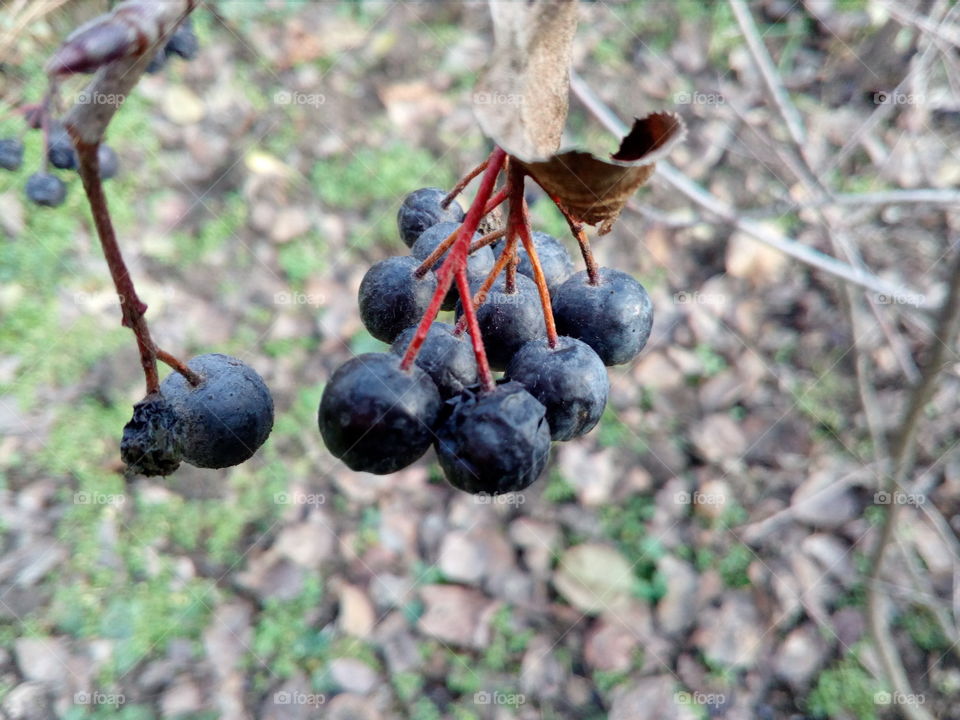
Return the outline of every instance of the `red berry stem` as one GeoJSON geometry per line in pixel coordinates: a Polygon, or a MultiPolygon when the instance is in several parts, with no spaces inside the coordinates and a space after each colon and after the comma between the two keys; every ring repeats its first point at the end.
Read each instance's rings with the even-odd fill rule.
{"type": "MultiPolygon", "coordinates": [[[[148,306],[139,298],[120,249],[112,222],[100,175],[98,153],[99,143],[86,143],[73,133],[73,128],[68,126],[76,151],[78,168],[107,264],[120,302],[123,326],[131,328],[135,336],[145,379],[147,395],[159,391],[159,377],[156,362],[158,358],[185,376],[192,385],[199,385],[201,378],[173,355],[158,349],[152,341],[145,315],[148,306]]],[[[45,128],[47,114],[44,113],[45,128]]]]}
{"type": "MultiPolygon", "coordinates": [[[[496,387],[486,354],[475,310],[472,302],[463,303],[464,316],[474,350],[477,364],[479,377],[484,390],[491,391],[496,387]]],[[[465,265],[458,268],[456,277],[459,291],[461,297],[470,297],[470,291],[466,268],[465,265]]]]}
{"type": "MultiPolygon", "coordinates": [[[[99,172],[98,151],[99,143],[87,143],[81,140],[77,134],[73,136],[78,162],[78,168],[107,264],[120,300],[123,326],[131,328],[136,338],[146,383],[147,395],[159,391],[159,380],[156,362],[156,349],[150,335],[144,315],[147,307],[138,296],[118,244],[110,216],[99,172]]],[[[74,128],[70,127],[71,135],[74,128]]]]}
{"type": "MultiPolygon", "coordinates": [[[[504,270],[515,253],[517,240],[515,236],[509,237],[494,266],[489,273],[480,287],[471,299],[471,304],[475,309],[484,303],[490,290],[496,279],[504,270]]],[[[454,333],[458,335],[463,332],[466,326],[464,317],[461,317],[455,328],[454,333]]]]}
{"type": "Polygon", "coordinates": [[[491,157],[489,157],[468,172],[444,198],[439,205],[445,210],[450,204],[465,188],[472,180],[485,170],[491,157]]]}
{"type": "Polygon", "coordinates": [[[190,384],[196,387],[202,382],[202,378],[185,364],[173,355],[155,346],[156,358],[184,376],[190,384]]]}
{"type": "Polygon", "coordinates": [[[581,223],[572,223],[570,227],[578,242],[582,256],[584,260],[589,284],[595,286],[599,284],[600,279],[599,272],[599,268],[593,255],[589,240],[581,223]]]}
{"type": "MultiPolygon", "coordinates": [[[[519,166],[513,166],[510,171],[508,183],[512,189],[508,217],[508,229],[511,236],[518,233],[530,261],[543,312],[548,343],[551,348],[555,348],[558,338],[548,286],[532,239],[529,214],[524,194],[524,172],[519,166]]],[[[515,269],[518,256],[515,255],[508,269],[508,281],[510,276],[510,270],[515,269]]]]}
{"type": "Polygon", "coordinates": [[[413,273],[416,278],[422,278],[444,254],[452,246],[459,234],[460,227],[451,232],[445,240],[440,243],[430,255],[423,261],[413,273]]]}
{"type": "Polygon", "coordinates": [[[509,188],[505,186],[498,191],[489,201],[483,211],[483,215],[484,217],[501,204],[507,199],[509,188]]]}
{"type": "MultiPolygon", "coordinates": [[[[506,156],[505,152],[499,147],[493,151],[488,159],[480,186],[464,220],[451,250],[436,274],[438,283],[433,297],[401,362],[401,369],[408,370],[412,366],[444,299],[454,280],[455,272],[461,268],[465,274],[470,242],[483,216],[488,212],[487,205],[506,156]]],[[[476,334],[470,333],[479,364],[481,358],[486,364],[486,356],[482,349],[482,341],[478,330],[476,334]]],[[[470,297],[468,289],[464,297],[470,297]]],[[[481,377],[484,369],[480,367],[481,377]]],[[[489,366],[485,369],[489,374],[489,366]]]]}
{"type": "MultiPolygon", "coordinates": [[[[599,268],[593,255],[589,240],[585,232],[583,223],[573,217],[569,211],[558,197],[547,190],[538,182],[540,186],[563,215],[571,232],[577,240],[585,265],[590,286],[599,284],[599,268]]],[[[535,177],[531,175],[535,181],[535,177]]]]}
{"type": "Polygon", "coordinates": [[[480,249],[492,244],[499,239],[505,236],[507,230],[501,229],[488,233],[473,243],[470,247],[469,251],[471,254],[480,249]]]}

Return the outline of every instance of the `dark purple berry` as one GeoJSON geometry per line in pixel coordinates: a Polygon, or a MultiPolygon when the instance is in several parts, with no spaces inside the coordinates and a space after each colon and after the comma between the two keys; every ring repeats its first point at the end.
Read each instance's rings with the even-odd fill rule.
{"type": "Polygon", "coordinates": [[[63,124],[59,122],[53,122],[49,129],[48,159],[55,168],[71,170],[77,168],[77,160],[75,150],[72,141],[63,124]]]}
{"type": "Polygon", "coordinates": [[[489,392],[467,390],[447,403],[452,409],[446,421],[438,428],[436,445],[438,460],[448,481],[456,488],[472,493],[497,494],[522,490],[535,481],[545,467],[550,451],[550,430],[546,419],[544,406],[516,382],[505,382],[489,392]]]}
{"type": "Polygon", "coordinates": [[[422,278],[415,278],[414,272],[420,263],[412,256],[394,256],[374,264],[366,273],[361,283],[358,296],[361,318],[365,327],[375,338],[391,344],[400,332],[417,323],[427,309],[436,287],[436,277],[428,271],[422,278]]]}
{"type": "Polygon", "coordinates": [[[559,334],[579,339],[591,346],[607,366],[627,363],[636,357],[646,344],[652,328],[654,312],[652,303],[644,287],[629,274],[609,268],[600,268],[598,285],[590,285],[586,271],[578,272],[562,284],[553,295],[553,309],[559,334]]]}
{"type": "Polygon", "coordinates": [[[60,178],[52,174],[39,172],[30,176],[26,182],[25,191],[29,200],[40,206],[55,207],[60,205],[64,202],[66,195],[66,185],[60,178]]]}
{"type": "Polygon", "coordinates": [[[194,386],[180,373],[174,371],[161,382],[160,391],[173,408],[179,419],[183,459],[195,466],[207,468],[224,468],[239,464],[250,458],[267,439],[273,426],[274,410],[271,394],[259,374],[240,360],[221,354],[208,354],[194,357],[186,365],[201,377],[200,385],[194,386]]]}
{"type": "MultiPolygon", "coordinates": [[[[460,223],[446,222],[441,222],[429,228],[421,234],[411,248],[411,255],[422,262],[454,231],[460,227],[460,223]]],[[[495,261],[495,257],[489,246],[480,249],[469,255],[467,264],[468,282],[472,287],[481,283],[493,268],[495,261]]],[[[443,300],[442,310],[451,310],[455,308],[459,295],[455,282],[443,300]]],[[[434,271],[438,270],[449,254],[449,250],[431,267],[434,271]]],[[[475,234],[471,242],[480,238],[480,234],[475,234]]]]}
{"type": "Polygon", "coordinates": [[[414,243],[425,230],[440,222],[450,222],[461,223],[464,217],[464,212],[461,206],[454,199],[447,208],[443,208],[440,204],[446,195],[444,190],[437,188],[422,188],[414,191],[405,197],[398,211],[397,222],[401,238],[408,247],[412,247],[414,243]]]}
{"type": "Polygon", "coordinates": [[[401,370],[399,357],[391,353],[368,353],[357,356],[337,369],[324,389],[319,408],[318,421],[320,432],[329,451],[353,470],[381,474],[387,474],[406,467],[424,454],[434,438],[433,429],[442,403],[437,388],[427,373],[415,365],[408,371],[401,370]]]}
{"type": "MultiPolygon", "coordinates": [[[[453,326],[435,321],[430,327],[427,335],[416,357],[416,364],[428,373],[436,385],[441,397],[445,399],[460,393],[463,389],[478,382],[478,372],[474,350],[466,334],[455,335],[453,326]]],[[[417,330],[415,325],[402,332],[391,346],[391,351],[401,357],[405,354],[406,350],[417,330]]]]}
{"type": "MultiPolygon", "coordinates": [[[[515,292],[507,293],[505,289],[505,280],[499,277],[484,302],[477,309],[477,318],[490,367],[502,372],[522,345],[532,340],[545,337],[546,331],[538,292],[535,283],[525,276],[517,274],[515,292]]],[[[457,316],[462,315],[462,308],[458,306],[457,316]]]]}
{"type": "Polygon", "coordinates": [[[505,377],[520,383],[527,391],[546,407],[546,416],[553,440],[564,441],[586,434],[597,424],[605,407],[609,390],[609,381],[606,369],[601,359],[587,344],[569,337],[560,336],[555,348],[550,348],[546,339],[532,341],[524,345],[513,357],[505,372],[505,377]]]}
{"type": "Polygon", "coordinates": [[[98,148],[98,158],[100,177],[104,180],[109,179],[115,176],[119,169],[119,161],[116,152],[110,147],[104,144],[100,144],[98,148]]]}
{"type": "Polygon", "coordinates": [[[24,148],[22,141],[17,138],[4,138],[0,140],[0,167],[7,170],[16,171],[21,167],[23,158],[24,148]]]}
{"type": "MultiPolygon", "coordinates": [[[[575,268],[573,260],[565,246],[556,238],[546,233],[534,231],[531,236],[550,292],[553,293],[557,287],[573,274],[575,268]]],[[[518,272],[530,278],[535,279],[531,262],[527,253],[522,244],[518,244],[518,272]]],[[[505,245],[505,240],[501,240],[494,247],[494,255],[499,256],[505,245]]]]}
{"type": "Polygon", "coordinates": [[[191,60],[195,58],[199,51],[199,41],[194,31],[191,19],[188,17],[178,26],[167,42],[165,49],[166,56],[177,55],[186,60],[191,60]]]}
{"type": "Polygon", "coordinates": [[[167,55],[165,47],[157,50],[144,71],[148,74],[155,74],[160,72],[165,66],[167,62],[167,55]]]}
{"type": "Polygon", "coordinates": [[[126,465],[129,474],[141,474],[147,476],[169,475],[179,467],[182,455],[179,423],[177,414],[164,396],[159,393],[153,393],[134,405],[133,417],[124,427],[120,446],[121,458],[126,465]]]}

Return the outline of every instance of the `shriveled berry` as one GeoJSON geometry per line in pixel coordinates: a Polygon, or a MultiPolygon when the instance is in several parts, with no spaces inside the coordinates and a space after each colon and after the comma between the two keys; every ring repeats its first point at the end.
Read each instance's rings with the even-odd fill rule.
{"type": "MultiPolygon", "coordinates": [[[[535,283],[525,276],[517,274],[516,285],[514,293],[507,293],[504,278],[498,279],[485,300],[477,309],[477,318],[490,366],[495,370],[503,371],[512,357],[522,345],[529,341],[544,337],[546,333],[542,309],[535,283]]],[[[462,314],[462,308],[458,306],[457,315],[462,314]]]]}
{"type": "MultiPolygon", "coordinates": [[[[531,236],[549,290],[552,294],[555,289],[574,273],[575,266],[572,258],[566,247],[556,238],[544,232],[534,231],[531,236]]],[[[518,244],[518,272],[530,278],[535,279],[531,262],[523,244],[518,244]]],[[[505,245],[505,240],[501,240],[494,247],[494,255],[499,256],[505,245]]]]}
{"type": "MultiPolygon", "coordinates": [[[[411,255],[423,263],[449,235],[460,227],[460,223],[446,222],[441,222],[429,228],[421,234],[411,248],[411,255]]],[[[479,285],[486,277],[493,268],[495,261],[493,253],[488,245],[468,255],[467,268],[469,286],[479,285]]],[[[455,282],[444,299],[442,309],[451,310],[455,308],[459,295],[455,282]]],[[[449,250],[431,267],[434,271],[438,270],[449,254],[449,250]]],[[[473,235],[471,242],[482,237],[478,234],[473,235]]]]}
{"type": "MultiPolygon", "coordinates": [[[[478,383],[478,371],[474,351],[466,334],[455,335],[453,326],[435,321],[430,327],[427,335],[417,355],[415,363],[429,374],[436,385],[441,397],[445,399],[457,394],[465,388],[478,383]]],[[[402,358],[417,330],[415,325],[402,332],[391,346],[391,351],[402,358]]]]}
{"type": "Polygon", "coordinates": [[[522,490],[535,481],[545,467],[550,451],[550,430],[546,419],[544,406],[517,382],[505,382],[488,392],[469,389],[447,402],[451,409],[448,419],[437,429],[436,449],[439,462],[448,481],[456,488],[472,493],[497,494],[522,490]]]}
{"type": "Polygon", "coordinates": [[[353,470],[385,474],[404,468],[422,456],[433,440],[433,427],[436,422],[441,403],[439,392],[428,374],[415,364],[407,372],[400,368],[400,357],[391,353],[366,353],[351,359],[336,370],[324,389],[318,412],[318,425],[325,444],[332,454],[353,470]]]}
{"type": "Polygon", "coordinates": [[[430,227],[441,222],[462,222],[464,215],[463,209],[454,199],[446,209],[440,206],[447,193],[443,189],[430,187],[416,190],[406,196],[400,206],[397,217],[398,228],[402,240],[408,247],[412,247],[421,234],[430,227]]]}
{"type": "Polygon", "coordinates": [[[161,384],[160,392],[167,399],[179,418],[183,459],[195,466],[207,468],[224,468],[239,464],[250,458],[266,440],[273,426],[274,410],[271,394],[259,374],[239,359],[221,354],[205,354],[193,358],[186,365],[201,377],[200,385],[194,386],[180,373],[172,372],[161,384]]]}
{"type": "Polygon", "coordinates": [[[417,259],[410,256],[394,256],[374,264],[367,272],[362,280],[358,295],[360,313],[363,324],[373,337],[391,344],[398,334],[418,321],[427,309],[436,287],[436,277],[428,271],[422,278],[415,277],[414,272],[419,265],[417,259]]]}
{"type": "Polygon", "coordinates": [[[24,153],[24,147],[22,141],[17,138],[4,138],[0,140],[0,168],[13,171],[17,170],[21,167],[24,153]]]}
{"type": "Polygon", "coordinates": [[[25,192],[29,200],[40,206],[55,207],[60,205],[64,202],[66,195],[66,184],[59,178],[51,173],[35,173],[28,178],[25,187],[25,192]]]}
{"type": "Polygon", "coordinates": [[[147,476],[169,475],[179,467],[181,460],[181,447],[180,428],[177,415],[170,403],[161,393],[152,393],[134,405],[132,419],[125,425],[120,445],[121,458],[130,474],[141,474],[147,476]]]}
{"type": "Polygon", "coordinates": [[[586,434],[597,424],[605,407],[609,390],[609,379],[603,362],[589,345],[573,338],[561,336],[557,340],[556,346],[552,349],[545,338],[525,343],[513,357],[505,372],[505,377],[518,382],[546,407],[546,416],[553,440],[564,441],[586,434]]]}
{"type": "Polygon", "coordinates": [[[643,286],[629,274],[610,268],[600,268],[598,285],[591,285],[586,271],[577,272],[561,285],[553,295],[553,310],[559,334],[579,339],[591,346],[607,366],[627,363],[636,357],[646,344],[652,329],[654,313],[652,302],[643,286]]]}

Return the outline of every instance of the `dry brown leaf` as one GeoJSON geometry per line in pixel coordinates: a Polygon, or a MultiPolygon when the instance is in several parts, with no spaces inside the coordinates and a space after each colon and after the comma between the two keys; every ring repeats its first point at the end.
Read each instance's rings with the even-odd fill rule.
{"type": "Polygon", "coordinates": [[[474,92],[474,110],[482,131],[510,155],[530,160],[548,157],[558,150],[567,115],[571,46],[578,19],[578,9],[576,0],[533,0],[529,2],[490,2],[495,40],[491,63],[474,92]]]}
{"type": "Polygon", "coordinates": [[[603,234],[608,231],[633,193],[651,177],[656,161],[663,158],[685,136],[685,127],[681,118],[673,112],[657,112],[635,121],[631,131],[623,139],[618,150],[605,161],[587,152],[574,150],[556,154],[546,159],[527,162],[518,160],[547,192],[558,199],[574,218],[591,225],[602,223],[599,232],[603,234]]]}

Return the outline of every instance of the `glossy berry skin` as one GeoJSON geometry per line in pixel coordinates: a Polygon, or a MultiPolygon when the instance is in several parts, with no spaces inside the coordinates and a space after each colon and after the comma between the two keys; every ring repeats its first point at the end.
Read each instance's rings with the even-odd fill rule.
{"type": "Polygon", "coordinates": [[[444,423],[438,428],[436,445],[438,460],[449,483],[460,490],[472,493],[497,494],[522,490],[535,481],[545,467],[550,451],[550,430],[546,420],[544,407],[517,382],[505,382],[489,392],[477,392],[471,388],[447,402],[452,410],[444,423]]]}
{"type": "MultiPolygon", "coordinates": [[[[531,235],[549,290],[552,295],[556,288],[574,273],[575,268],[573,260],[566,247],[556,238],[546,233],[534,231],[531,235]]],[[[518,264],[517,271],[531,279],[535,279],[531,262],[525,249],[521,242],[518,246],[518,264]]],[[[494,247],[494,255],[499,256],[505,245],[505,240],[501,240],[494,247]]]]}
{"type": "Polygon", "coordinates": [[[609,381],[606,369],[600,358],[586,343],[572,338],[560,336],[555,348],[550,348],[546,339],[532,341],[522,346],[512,359],[505,372],[505,378],[518,382],[546,408],[546,416],[551,432],[551,438],[556,441],[565,441],[588,433],[599,421],[607,401],[609,390],[609,381]]]}
{"type": "Polygon", "coordinates": [[[208,354],[195,357],[186,364],[203,379],[198,386],[192,386],[182,374],[173,371],[161,384],[160,391],[175,411],[179,420],[183,459],[195,466],[206,468],[225,468],[239,464],[250,458],[267,439],[273,426],[274,412],[273,400],[267,387],[257,372],[238,359],[222,354],[208,354]]]}
{"type": "Polygon", "coordinates": [[[586,271],[578,272],[562,284],[553,295],[552,302],[557,329],[561,335],[577,338],[590,345],[607,366],[627,363],[634,359],[644,347],[652,329],[654,313],[652,303],[644,287],[629,274],[609,268],[599,268],[599,284],[590,286],[586,271]]]}
{"type": "MultiPolygon", "coordinates": [[[[456,336],[452,325],[435,321],[430,327],[426,338],[417,355],[415,364],[427,372],[436,385],[441,397],[446,399],[458,394],[465,388],[478,383],[478,371],[474,351],[466,333],[456,336]]],[[[418,327],[414,326],[402,332],[391,346],[391,351],[402,358],[415,334],[418,327]]]]}
{"type": "Polygon", "coordinates": [[[393,256],[370,266],[361,283],[358,296],[361,319],[370,334],[381,341],[392,343],[399,333],[418,322],[428,307],[436,287],[436,279],[433,273],[427,273],[421,278],[415,278],[414,272],[420,263],[412,256],[393,256]]]}
{"type": "Polygon", "coordinates": [[[22,141],[17,138],[4,138],[0,140],[0,168],[13,171],[17,170],[21,167],[23,158],[24,148],[22,141]]]}
{"type": "MultiPolygon", "coordinates": [[[[498,279],[483,304],[477,308],[477,319],[491,368],[498,371],[504,370],[515,353],[527,342],[545,337],[546,331],[538,292],[535,283],[525,276],[517,274],[515,293],[506,294],[504,278],[498,279]]],[[[458,306],[457,315],[462,314],[462,308],[458,306]]]]}
{"type": "Polygon", "coordinates": [[[25,191],[29,200],[40,206],[57,207],[64,202],[66,195],[66,185],[60,178],[52,174],[42,172],[31,175],[26,182],[25,191]]]}
{"type": "MultiPolygon", "coordinates": [[[[411,254],[423,263],[430,255],[451,233],[459,228],[460,224],[451,222],[441,222],[429,228],[421,234],[411,248],[411,254]]],[[[471,286],[481,284],[495,264],[495,256],[488,245],[468,255],[467,266],[468,282],[471,286]]],[[[459,294],[454,284],[445,297],[441,309],[450,310],[455,309],[459,294]]],[[[449,254],[449,250],[431,267],[434,271],[438,270],[449,254]]],[[[474,234],[471,242],[480,238],[480,234],[474,234]]]]}
{"type": "Polygon", "coordinates": [[[351,359],[336,370],[324,389],[318,412],[319,429],[328,450],[352,470],[381,474],[387,474],[406,467],[424,454],[434,438],[433,430],[441,405],[439,392],[427,373],[415,364],[408,373],[400,368],[400,357],[391,353],[366,353],[351,359]]]}
{"type": "Polygon", "coordinates": [[[130,474],[141,474],[147,476],[162,476],[170,474],[179,467],[182,457],[180,427],[178,417],[172,406],[162,394],[153,392],[135,405],[132,418],[124,427],[120,447],[121,457],[130,474]]]}
{"type": "Polygon", "coordinates": [[[416,190],[405,197],[398,211],[397,220],[398,227],[401,238],[408,247],[412,247],[421,234],[430,227],[441,222],[462,222],[464,215],[463,209],[454,199],[447,208],[443,208],[439,205],[446,195],[445,190],[430,187],[416,190]]]}
{"type": "Polygon", "coordinates": [[[98,148],[98,160],[100,176],[103,180],[109,179],[115,176],[119,169],[119,160],[115,151],[110,147],[102,143],[98,148]]]}
{"type": "Polygon", "coordinates": [[[48,159],[55,168],[71,170],[77,168],[77,159],[73,144],[64,126],[59,122],[51,125],[49,133],[48,159]]]}

